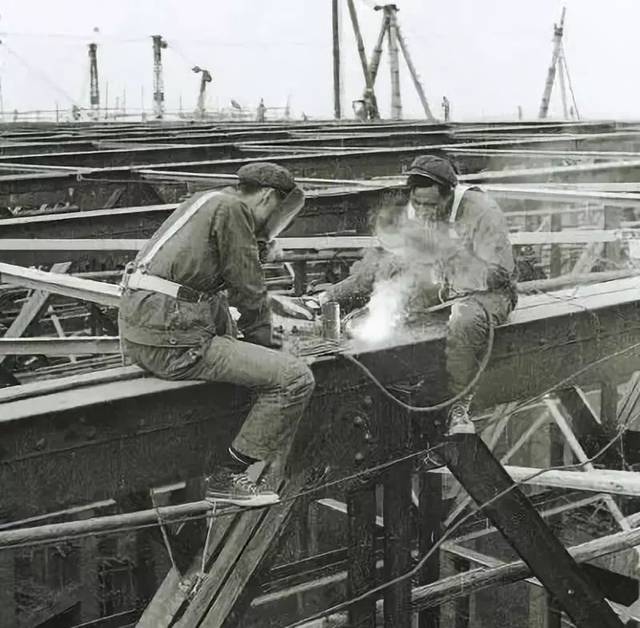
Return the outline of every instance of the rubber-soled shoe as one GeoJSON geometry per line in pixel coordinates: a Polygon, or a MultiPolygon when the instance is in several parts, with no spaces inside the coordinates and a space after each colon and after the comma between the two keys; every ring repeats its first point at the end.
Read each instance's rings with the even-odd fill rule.
{"type": "Polygon", "coordinates": [[[212,502],[222,502],[247,507],[256,507],[272,505],[279,502],[280,498],[277,493],[262,487],[251,479],[246,472],[238,473],[225,467],[221,467],[206,479],[206,485],[205,500],[212,502]]]}
{"type": "Polygon", "coordinates": [[[456,434],[475,434],[475,427],[469,416],[469,408],[472,397],[464,398],[452,404],[448,414],[449,421],[448,432],[449,435],[456,434]]]}

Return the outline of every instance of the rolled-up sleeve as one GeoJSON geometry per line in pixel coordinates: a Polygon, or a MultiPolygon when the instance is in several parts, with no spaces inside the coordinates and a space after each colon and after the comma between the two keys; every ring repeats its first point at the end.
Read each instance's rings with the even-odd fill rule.
{"type": "Polygon", "coordinates": [[[219,271],[228,291],[230,305],[236,307],[241,315],[238,326],[243,331],[268,319],[269,313],[267,294],[262,268],[259,260],[258,247],[254,232],[253,218],[247,209],[242,206],[223,205],[218,211],[214,222],[212,235],[219,257],[219,271]]]}

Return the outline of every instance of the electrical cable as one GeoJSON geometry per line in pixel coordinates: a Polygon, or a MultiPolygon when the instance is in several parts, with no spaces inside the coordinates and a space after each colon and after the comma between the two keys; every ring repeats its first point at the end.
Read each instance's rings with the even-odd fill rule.
{"type": "Polygon", "coordinates": [[[437,404],[429,406],[415,406],[405,403],[390,392],[376,377],[369,369],[356,358],[351,355],[344,353],[339,354],[345,359],[359,368],[386,397],[401,407],[410,412],[423,413],[436,412],[452,405],[469,394],[474,388],[487,367],[493,350],[495,332],[493,323],[489,314],[486,309],[482,306],[488,325],[488,329],[487,348],[483,357],[474,376],[464,389],[451,398],[437,404]]]}
{"type": "MultiPolygon", "coordinates": [[[[339,485],[388,468],[417,457],[423,456],[442,447],[441,443],[431,448],[420,450],[362,470],[348,476],[336,479],[311,488],[300,491],[277,502],[281,504],[286,503],[307,495],[322,491],[333,486],[339,485]]],[[[6,546],[0,546],[0,551],[20,548],[46,545],[88,537],[134,531],[142,529],[157,527],[161,524],[157,521],[148,523],[122,526],[100,531],[94,531],[67,535],[55,538],[36,541],[27,541],[6,546]]],[[[182,517],[170,517],[166,522],[171,524],[184,523],[206,518],[216,519],[222,517],[235,515],[254,509],[243,507],[231,507],[218,511],[213,504],[211,511],[196,515],[186,515],[182,517]]]]}
{"type": "MultiPolygon", "coordinates": [[[[617,442],[624,433],[630,421],[627,421],[613,438],[606,444],[592,457],[582,462],[545,468],[517,481],[488,500],[479,505],[476,511],[470,512],[448,528],[429,550],[410,570],[363,593],[297,622],[288,625],[284,628],[298,628],[307,623],[340,611],[371,596],[417,575],[422,569],[428,560],[456,530],[482,510],[495,502],[516,488],[549,471],[579,469],[595,461],[617,442]]],[[[605,357],[609,358],[626,352],[634,348],[640,347],[639,342],[619,352],[605,357]]],[[[533,398],[544,396],[549,393],[543,393],[533,398]]]]}
{"type": "MultiPolygon", "coordinates": [[[[442,447],[442,443],[433,447],[421,450],[363,470],[347,476],[299,492],[280,501],[284,503],[298,498],[390,467],[415,457],[423,456],[442,447]]],[[[587,364],[570,375],[539,393],[521,401],[513,407],[512,413],[528,404],[549,394],[555,390],[569,383],[578,376],[595,366],[612,358],[620,356],[640,347],[640,341],[613,353],[601,357],[587,364]]],[[[97,532],[84,533],[62,537],[56,540],[49,540],[34,542],[27,542],[6,547],[0,547],[0,551],[8,549],[43,545],[90,536],[142,529],[157,526],[157,522],[146,524],[141,524],[97,532]]],[[[617,442],[628,426],[636,417],[631,415],[617,435],[594,456],[586,462],[543,469],[530,477],[520,480],[515,486],[522,484],[549,470],[557,470],[579,468],[599,457],[617,442]]],[[[187,516],[180,518],[171,519],[171,524],[196,520],[211,516],[208,512],[200,515],[187,516]]],[[[228,516],[247,511],[247,508],[238,507],[225,509],[217,513],[216,517],[228,516]]],[[[467,519],[458,520],[460,524],[467,519]]]]}
{"type": "Polygon", "coordinates": [[[73,97],[65,91],[55,82],[42,71],[34,67],[17,53],[3,41],[2,46],[31,72],[36,75],[38,75],[41,80],[49,85],[53,89],[63,96],[73,104],[79,106],[73,97]]]}
{"type": "Polygon", "coordinates": [[[568,84],[571,95],[576,118],[580,121],[580,116],[576,100],[570,75],[566,58],[565,50],[563,44],[561,54],[561,61],[563,65],[567,79],[568,84]]]}

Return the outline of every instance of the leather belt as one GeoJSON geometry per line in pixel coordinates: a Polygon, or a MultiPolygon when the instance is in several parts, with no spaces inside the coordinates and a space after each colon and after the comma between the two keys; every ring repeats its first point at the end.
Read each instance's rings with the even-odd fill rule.
{"type": "Polygon", "coordinates": [[[141,289],[161,293],[176,299],[193,303],[198,303],[209,300],[213,295],[195,290],[187,286],[170,281],[163,278],[136,270],[130,273],[125,272],[123,280],[123,286],[132,290],[141,289]]]}

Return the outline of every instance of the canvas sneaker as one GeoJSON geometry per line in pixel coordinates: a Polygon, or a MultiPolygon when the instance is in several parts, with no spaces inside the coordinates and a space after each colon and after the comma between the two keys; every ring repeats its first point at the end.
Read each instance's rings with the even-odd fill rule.
{"type": "Polygon", "coordinates": [[[470,400],[463,400],[453,403],[448,413],[449,425],[448,434],[475,434],[475,427],[470,418],[469,412],[470,400]]]}
{"type": "Polygon", "coordinates": [[[205,500],[212,502],[221,502],[248,507],[255,507],[272,505],[277,503],[281,500],[278,494],[253,481],[246,472],[237,473],[225,467],[221,467],[206,479],[206,485],[205,500]]]}

